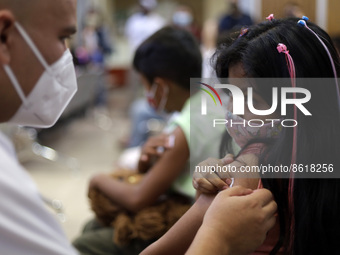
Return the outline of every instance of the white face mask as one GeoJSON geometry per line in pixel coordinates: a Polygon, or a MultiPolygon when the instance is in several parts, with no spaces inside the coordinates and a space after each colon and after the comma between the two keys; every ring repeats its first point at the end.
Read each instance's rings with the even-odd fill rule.
{"type": "Polygon", "coordinates": [[[178,26],[183,27],[188,26],[192,24],[193,18],[191,14],[185,11],[178,11],[174,13],[173,18],[173,23],[178,26]]]}
{"type": "Polygon", "coordinates": [[[169,89],[166,85],[164,88],[164,92],[162,96],[161,100],[158,107],[156,109],[155,102],[155,97],[156,91],[158,87],[158,84],[153,84],[153,85],[150,91],[146,93],[146,97],[151,107],[153,107],[158,114],[164,116],[162,115],[167,115],[166,110],[165,112],[165,107],[168,100],[169,89]]]}
{"type": "Polygon", "coordinates": [[[75,70],[72,59],[72,56],[69,50],[66,50],[60,59],[50,66],[47,63],[40,52],[22,26],[16,22],[15,25],[21,35],[34,53],[45,70],[28,96],[26,97],[17,79],[12,70],[8,65],[4,65],[4,69],[22,101],[22,104],[16,113],[9,122],[14,124],[39,128],[47,128],[53,126],[59,118],[77,90],[77,84],[75,70]]]}
{"type": "Polygon", "coordinates": [[[263,138],[274,138],[278,137],[282,129],[281,122],[277,121],[263,124],[264,125],[257,124],[258,126],[253,123],[251,127],[247,121],[239,116],[232,113],[228,111],[226,117],[227,122],[226,127],[229,134],[242,149],[250,140],[258,138],[262,139],[263,138]]]}

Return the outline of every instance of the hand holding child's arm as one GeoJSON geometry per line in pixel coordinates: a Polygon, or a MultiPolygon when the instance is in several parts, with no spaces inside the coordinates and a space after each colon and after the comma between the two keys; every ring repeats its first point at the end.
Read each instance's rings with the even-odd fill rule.
{"type": "Polygon", "coordinates": [[[276,219],[275,215],[277,206],[270,191],[263,189],[254,191],[239,186],[223,191],[219,193],[207,211],[204,217],[203,223],[196,236],[187,254],[223,254],[227,255],[232,254],[247,254],[253,251],[264,242],[267,232],[275,225],[276,219]]]}

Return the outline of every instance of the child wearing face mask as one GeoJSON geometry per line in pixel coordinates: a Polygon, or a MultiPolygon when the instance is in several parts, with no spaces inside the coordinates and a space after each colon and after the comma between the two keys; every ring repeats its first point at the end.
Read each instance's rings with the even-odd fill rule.
{"type": "MultiPolygon", "coordinates": [[[[121,182],[113,179],[104,174],[100,174],[92,178],[90,182],[90,189],[96,188],[116,204],[133,213],[155,204],[163,194],[179,194],[193,200],[195,195],[195,190],[191,185],[190,167],[198,164],[202,159],[213,155],[218,156],[218,142],[207,145],[205,139],[195,139],[205,132],[204,125],[190,126],[190,118],[197,118],[201,116],[190,116],[190,107],[200,107],[201,100],[200,95],[190,95],[190,77],[201,77],[202,61],[200,50],[196,41],[190,33],[182,29],[171,27],[167,27],[160,30],[143,42],[136,51],[133,64],[140,76],[149,103],[159,114],[167,116],[172,113],[179,112],[169,120],[163,134],[151,138],[144,144],[139,162],[138,171],[144,173],[142,181],[135,185],[121,182]],[[196,141],[196,150],[190,151],[189,145],[192,138],[196,141]]],[[[110,227],[99,227],[85,232],[73,242],[75,246],[82,254],[91,251],[91,254],[137,254],[155,240],[134,240],[128,245],[124,247],[119,247],[112,242],[114,230],[110,227]]],[[[220,127],[213,133],[205,134],[205,138],[214,141],[219,141],[223,134],[224,128],[220,127]]],[[[223,111],[216,112],[210,111],[211,119],[223,116],[223,111]]]]}
{"type": "MultiPolygon", "coordinates": [[[[273,104],[272,96],[274,86],[282,91],[286,88],[308,90],[312,96],[303,104],[311,114],[306,114],[294,104],[287,106],[287,112],[282,114],[284,104],[270,115],[258,116],[252,114],[249,108],[245,107],[243,115],[228,113],[226,117],[228,134],[226,140],[233,138],[242,149],[235,158],[229,155],[221,160],[211,158],[200,165],[234,165],[238,170],[242,166],[299,166],[308,167],[319,164],[331,167],[326,175],[317,175],[315,180],[310,174],[293,172],[268,175],[260,173],[254,175],[229,173],[225,176],[195,176],[194,185],[202,194],[199,199],[205,199],[221,190],[234,185],[241,185],[254,189],[264,187],[272,191],[278,206],[277,222],[275,227],[269,232],[265,241],[253,254],[338,254],[340,250],[337,241],[340,237],[338,216],[340,211],[340,206],[338,202],[340,187],[339,175],[340,161],[339,156],[340,150],[338,129],[340,125],[340,96],[337,75],[340,70],[338,54],[328,34],[305,17],[300,20],[295,18],[276,20],[271,14],[267,21],[241,31],[240,36],[228,44],[221,44],[216,53],[216,72],[220,78],[229,78],[229,82],[244,91],[249,91],[249,87],[253,88],[253,103],[257,105],[257,109],[270,109],[273,104]],[[247,79],[242,82],[237,78],[269,78],[272,82],[267,87],[256,79],[247,79]],[[263,121],[261,127],[250,127],[249,122],[252,118],[263,121]],[[291,120],[298,124],[285,127],[281,121],[291,120]],[[241,124],[231,126],[232,121],[245,124],[246,128],[241,124]],[[277,119],[274,125],[267,119],[277,119]],[[278,80],[272,78],[287,78],[278,80]]],[[[188,249],[202,221],[204,215],[202,211],[189,210],[184,217],[186,221],[179,220],[162,238],[145,250],[142,254],[182,254],[188,249]]],[[[291,93],[295,103],[301,99],[301,95],[291,93]]],[[[226,215],[225,221],[220,223],[228,227],[228,221],[233,221],[226,215]]]]}

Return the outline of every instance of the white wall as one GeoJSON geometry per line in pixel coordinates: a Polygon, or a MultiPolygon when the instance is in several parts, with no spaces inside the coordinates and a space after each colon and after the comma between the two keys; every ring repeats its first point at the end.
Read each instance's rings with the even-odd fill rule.
{"type": "Polygon", "coordinates": [[[328,14],[328,0],[316,0],[316,24],[318,25],[322,28],[326,30],[327,30],[328,18],[327,20],[328,14]]]}

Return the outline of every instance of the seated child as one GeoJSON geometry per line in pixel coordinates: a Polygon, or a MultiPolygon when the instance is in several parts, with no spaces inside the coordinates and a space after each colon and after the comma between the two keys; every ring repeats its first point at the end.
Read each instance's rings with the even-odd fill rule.
{"type": "MultiPolygon", "coordinates": [[[[218,143],[207,144],[206,141],[219,141],[223,133],[223,127],[218,128],[214,133],[205,134],[205,139],[201,139],[196,145],[196,151],[189,150],[190,139],[201,136],[205,131],[203,125],[196,125],[190,128],[190,104],[199,106],[201,97],[194,95],[190,99],[190,77],[201,77],[202,61],[199,46],[193,37],[187,32],[177,28],[167,27],[160,30],[150,37],[136,50],[133,64],[139,74],[145,89],[147,98],[151,105],[160,113],[165,113],[181,112],[170,121],[163,134],[157,137],[151,137],[144,145],[139,163],[139,171],[145,173],[142,179],[133,185],[110,177],[106,174],[98,174],[91,179],[89,189],[95,189],[106,195],[113,203],[130,212],[135,213],[155,204],[162,195],[170,191],[186,196],[193,199],[195,195],[195,191],[191,184],[190,165],[194,166],[204,158],[211,156],[218,156],[218,143]],[[169,135],[173,138],[172,146],[166,146],[169,135]],[[164,152],[156,150],[163,146],[164,152]]],[[[137,254],[154,240],[148,240],[141,242],[135,239],[127,246],[119,247],[112,242],[114,230],[110,227],[99,226],[95,223],[95,227],[87,226],[83,235],[74,241],[75,247],[81,252],[95,254],[137,254]]],[[[223,117],[222,111],[211,112],[210,119],[223,117]]]]}

